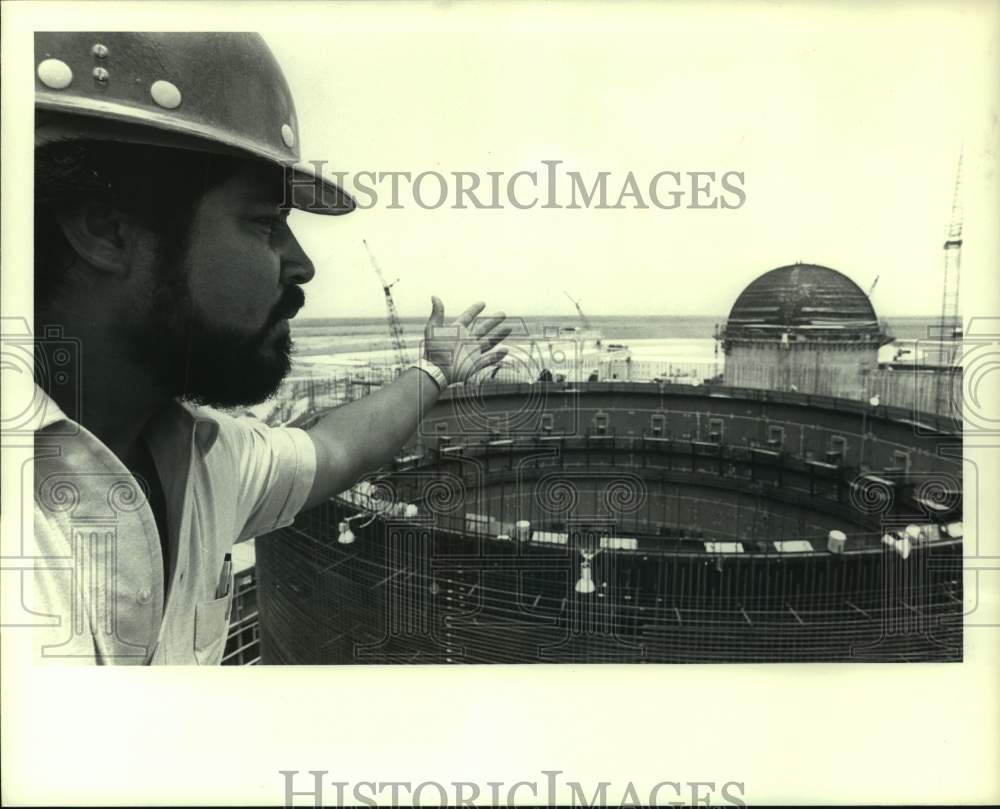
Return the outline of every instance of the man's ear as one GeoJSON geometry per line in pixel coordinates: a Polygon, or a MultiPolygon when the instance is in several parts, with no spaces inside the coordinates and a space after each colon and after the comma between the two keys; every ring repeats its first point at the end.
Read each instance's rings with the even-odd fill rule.
{"type": "Polygon", "coordinates": [[[101,272],[125,277],[130,270],[135,238],[134,226],[122,212],[106,203],[96,200],[84,200],[61,207],[55,211],[56,218],[66,238],[81,259],[101,272]]]}

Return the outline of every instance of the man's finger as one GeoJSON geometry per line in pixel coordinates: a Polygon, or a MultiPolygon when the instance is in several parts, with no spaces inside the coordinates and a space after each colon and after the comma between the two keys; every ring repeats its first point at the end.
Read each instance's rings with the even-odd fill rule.
{"type": "Polygon", "coordinates": [[[454,321],[468,328],[472,322],[485,308],[485,303],[481,301],[470,306],[454,321]]]}
{"type": "Polygon", "coordinates": [[[501,348],[494,352],[484,355],[477,360],[467,378],[470,378],[483,369],[501,362],[508,353],[506,348],[501,348]]]}
{"type": "Polygon", "coordinates": [[[432,296],[432,304],[431,323],[435,325],[443,325],[444,321],[444,306],[441,300],[436,296],[432,296]]]}
{"type": "Polygon", "coordinates": [[[504,327],[496,332],[488,335],[480,339],[481,350],[484,354],[496,346],[505,339],[512,333],[512,328],[508,327],[504,327]]]}
{"type": "Polygon", "coordinates": [[[433,339],[435,329],[443,324],[444,316],[444,306],[440,299],[436,296],[432,296],[432,309],[431,314],[425,326],[424,335],[425,340],[429,341],[433,339]]]}
{"type": "Polygon", "coordinates": [[[473,332],[476,337],[483,337],[505,320],[506,316],[502,311],[481,321],[477,321],[473,332]]]}

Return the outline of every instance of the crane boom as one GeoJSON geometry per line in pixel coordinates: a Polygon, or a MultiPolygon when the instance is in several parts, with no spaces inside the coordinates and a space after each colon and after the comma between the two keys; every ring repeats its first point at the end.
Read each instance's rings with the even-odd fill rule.
{"type": "Polygon", "coordinates": [[[381,268],[366,240],[363,240],[370,262],[377,275],[382,286],[385,298],[390,334],[395,352],[398,365],[400,372],[406,366],[403,331],[399,316],[391,294],[391,287],[398,283],[398,278],[391,283],[387,283],[381,268]]]}
{"type": "Polygon", "coordinates": [[[937,413],[944,413],[950,410],[951,385],[950,381],[957,358],[958,339],[961,333],[961,322],[959,310],[959,290],[963,221],[963,209],[961,197],[962,153],[960,149],[950,219],[943,248],[944,254],[944,273],[939,337],[943,349],[941,353],[941,367],[938,372],[936,395],[937,413]]]}
{"type": "Polygon", "coordinates": [[[591,330],[593,328],[590,322],[584,313],[581,307],[578,299],[574,299],[569,293],[570,292],[564,290],[564,294],[569,298],[574,305],[581,319],[584,326],[587,330],[591,330]]]}

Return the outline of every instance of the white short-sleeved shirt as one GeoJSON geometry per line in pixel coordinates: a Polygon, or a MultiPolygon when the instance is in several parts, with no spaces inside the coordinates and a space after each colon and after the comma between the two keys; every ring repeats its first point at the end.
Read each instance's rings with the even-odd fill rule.
{"type": "Polygon", "coordinates": [[[72,421],[40,390],[35,391],[42,402],[35,431],[34,552],[37,560],[30,610],[58,618],[57,626],[36,631],[36,653],[46,660],[98,664],[219,664],[224,651],[233,587],[228,581],[228,596],[216,598],[225,556],[236,542],[288,525],[306,501],[316,473],[316,449],[307,433],[297,428],[270,428],[252,419],[235,418],[210,409],[173,403],[150,422],[145,435],[165,493],[172,570],[165,602],[163,558],[156,522],[143,492],[121,461],[89,431],[72,421]]]}

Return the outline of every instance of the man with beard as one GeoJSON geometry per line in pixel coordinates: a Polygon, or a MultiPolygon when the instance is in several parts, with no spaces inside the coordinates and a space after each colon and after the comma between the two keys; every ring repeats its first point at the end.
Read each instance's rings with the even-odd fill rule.
{"type": "Polygon", "coordinates": [[[319,504],[391,460],[446,385],[463,381],[502,358],[503,314],[478,319],[485,305],[477,302],[445,328],[443,304],[433,297],[422,359],[390,385],[327,414],[311,429],[271,428],[210,409],[256,403],[274,393],[290,367],[290,320],[301,307],[314,269],[286,221],[291,207],[329,215],[348,213],[355,204],[341,188],[298,159],[295,110],[281,70],[259,36],[242,34],[73,33],[38,33],[36,42],[35,325],[36,331],[35,588],[27,607],[54,619],[37,648],[42,657],[90,663],[220,663],[233,591],[228,554],[234,542],[288,525],[299,510],[319,504]]]}

